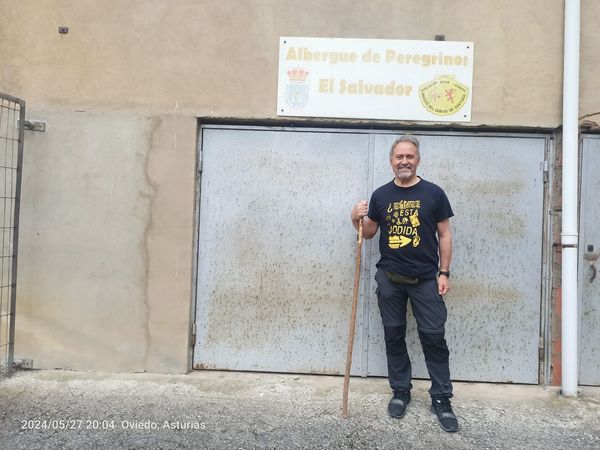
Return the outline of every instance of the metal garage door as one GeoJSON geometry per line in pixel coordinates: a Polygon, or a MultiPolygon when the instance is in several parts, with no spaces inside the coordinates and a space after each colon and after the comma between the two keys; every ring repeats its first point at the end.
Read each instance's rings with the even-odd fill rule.
{"type": "MultiPolygon", "coordinates": [[[[448,310],[447,339],[450,348],[451,378],[460,380],[538,383],[542,257],[543,203],[543,165],[546,143],[545,137],[419,136],[421,147],[421,164],[418,171],[422,177],[444,187],[456,216],[450,220],[454,240],[451,285],[451,290],[445,299],[448,310]]],[[[387,375],[382,330],[379,324],[374,280],[370,286],[370,321],[371,327],[368,366],[368,374],[387,375]]],[[[380,185],[393,178],[387,161],[389,149],[395,135],[382,135],[376,137],[377,147],[374,186],[380,185]]],[[[413,363],[413,372],[416,377],[428,377],[414,321],[410,318],[407,342],[413,363]]],[[[371,245],[372,265],[368,279],[372,279],[379,254],[375,240],[371,245]]]]}
{"type": "Polygon", "coordinates": [[[580,384],[589,385],[600,385],[600,320],[600,280],[597,271],[600,262],[598,258],[600,254],[600,200],[598,194],[600,190],[600,136],[588,136],[583,139],[581,202],[579,275],[580,297],[579,308],[580,326],[579,353],[580,373],[580,384]]]}
{"type": "MultiPolygon", "coordinates": [[[[196,340],[193,366],[226,369],[321,373],[343,373],[352,288],[355,236],[349,220],[350,207],[359,199],[368,198],[373,189],[393,178],[388,162],[389,147],[396,134],[387,132],[211,127],[204,127],[201,138],[202,169],[198,249],[196,340]]],[[[457,216],[451,221],[454,233],[453,292],[446,298],[449,311],[448,333],[453,379],[503,381],[538,383],[542,247],[543,165],[546,137],[484,136],[419,133],[422,144],[421,176],[445,187],[457,216]]],[[[366,244],[362,294],[360,294],[353,374],[386,375],[381,324],[374,294],[373,269],[378,257],[376,238],[366,244]]],[[[408,337],[416,376],[426,376],[414,328],[408,337]]]]}
{"type": "Polygon", "coordinates": [[[349,223],[349,206],[355,199],[367,196],[369,134],[290,131],[258,129],[206,129],[202,131],[202,161],[197,288],[197,331],[194,366],[241,370],[324,373],[343,372],[353,284],[355,233],[349,223]]]}

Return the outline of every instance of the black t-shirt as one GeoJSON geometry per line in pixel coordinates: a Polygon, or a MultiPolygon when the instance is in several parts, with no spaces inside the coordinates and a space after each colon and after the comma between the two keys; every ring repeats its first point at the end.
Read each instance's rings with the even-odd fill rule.
{"type": "Polygon", "coordinates": [[[379,224],[380,230],[379,246],[381,257],[376,266],[385,271],[426,279],[435,277],[438,269],[438,252],[437,223],[444,221],[454,215],[447,197],[440,187],[421,178],[418,183],[406,188],[397,186],[393,180],[377,189],[372,194],[369,206],[368,217],[379,224]]]}

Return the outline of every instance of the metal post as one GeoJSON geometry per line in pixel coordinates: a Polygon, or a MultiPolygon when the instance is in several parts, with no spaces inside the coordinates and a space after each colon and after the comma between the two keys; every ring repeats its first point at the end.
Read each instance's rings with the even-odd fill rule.
{"type": "Polygon", "coordinates": [[[15,329],[16,309],[17,264],[18,256],[19,221],[20,203],[20,199],[22,176],[25,117],[25,101],[19,100],[20,109],[19,118],[19,130],[15,185],[14,198],[13,224],[12,255],[11,286],[10,313],[9,345],[8,352],[8,372],[9,374],[13,371],[14,355],[15,329]]]}

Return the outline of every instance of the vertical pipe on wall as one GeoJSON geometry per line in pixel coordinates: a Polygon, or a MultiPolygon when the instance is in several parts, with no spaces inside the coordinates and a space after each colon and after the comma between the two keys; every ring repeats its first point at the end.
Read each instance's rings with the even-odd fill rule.
{"type": "Polygon", "coordinates": [[[580,0],[565,0],[563,104],[562,197],[562,230],[561,234],[562,252],[562,395],[573,396],[577,395],[578,372],[578,313],[577,296],[578,230],[577,224],[578,216],[578,144],[579,72],[580,4],[580,0]]]}

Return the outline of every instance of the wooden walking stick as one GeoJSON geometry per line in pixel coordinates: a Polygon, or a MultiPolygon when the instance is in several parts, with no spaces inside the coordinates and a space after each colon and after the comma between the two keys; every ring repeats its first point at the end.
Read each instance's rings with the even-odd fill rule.
{"type": "Polygon", "coordinates": [[[343,395],[342,416],[346,419],[348,416],[348,397],[350,372],[352,361],[353,344],[355,333],[356,313],[358,300],[361,262],[362,242],[363,238],[362,234],[363,224],[363,219],[359,219],[356,261],[353,295],[352,309],[349,330],[349,334],[344,382],[343,389],[343,395]]]}

